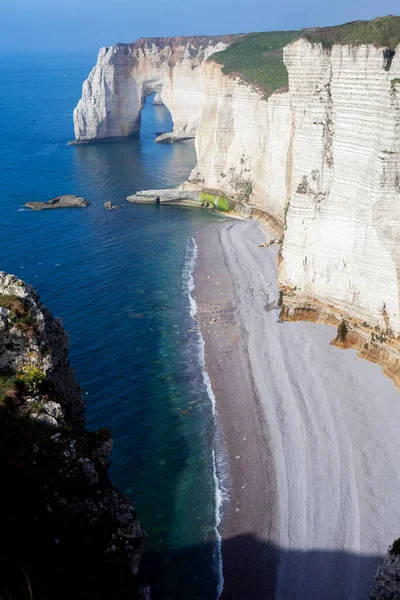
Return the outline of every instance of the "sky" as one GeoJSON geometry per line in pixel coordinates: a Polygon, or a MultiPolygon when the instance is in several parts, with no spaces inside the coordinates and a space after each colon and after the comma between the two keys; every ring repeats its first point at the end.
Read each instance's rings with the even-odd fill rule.
{"type": "Polygon", "coordinates": [[[360,19],[369,19],[389,14],[400,14],[399,0],[335,0],[331,2],[323,0],[20,0],[0,0],[0,49],[1,53],[52,52],[96,53],[100,47],[118,42],[130,42],[140,37],[146,37],[238,33],[332,25],[360,19]]]}

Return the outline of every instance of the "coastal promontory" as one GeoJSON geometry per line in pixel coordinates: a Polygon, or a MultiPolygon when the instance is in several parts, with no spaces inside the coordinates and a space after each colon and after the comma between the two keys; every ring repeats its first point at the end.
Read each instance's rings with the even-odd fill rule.
{"type": "Polygon", "coordinates": [[[2,480],[0,556],[0,598],[38,598],[45,600],[80,598],[108,600],[112,598],[135,600],[146,597],[147,591],[140,587],[136,573],[147,537],[138,520],[133,504],[114,487],[107,474],[112,442],[110,430],[106,428],[90,432],[85,429],[85,408],[81,390],[68,360],[69,341],[60,319],[55,318],[41,303],[34,289],[13,275],[0,272],[0,465],[2,480]]]}
{"type": "MultiPolygon", "coordinates": [[[[258,585],[259,574],[268,573],[268,586],[276,574],[275,598],[366,598],[372,591],[373,576],[391,541],[398,536],[398,489],[397,451],[398,392],[375,365],[355,360],[355,353],[337,349],[356,348],[361,356],[379,364],[400,388],[400,211],[400,17],[388,16],[332,27],[256,33],[204,44],[181,38],[151,39],[101,49],[74,114],[76,140],[93,142],[138,135],[146,95],[159,93],[175,124],[169,139],[194,136],[197,162],[187,180],[176,189],[137,191],[127,202],[201,205],[262,222],[268,229],[268,240],[255,223],[222,225],[215,236],[197,235],[199,270],[196,300],[203,322],[206,363],[221,423],[228,413],[225,429],[232,472],[237,474],[237,495],[224,515],[225,598],[241,598],[249,594],[248,579],[252,579],[256,596],[268,588],[258,585]],[[227,336],[227,315],[237,329],[227,336]],[[230,544],[242,534],[248,546],[230,544]],[[322,327],[294,321],[312,321],[336,328],[322,327]],[[253,466],[264,464],[258,474],[253,466]]],[[[377,575],[377,599],[397,585],[398,557],[390,556],[377,575]]]]}
{"type": "Polygon", "coordinates": [[[398,246],[400,189],[399,185],[400,17],[389,16],[367,21],[357,21],[338,26],[297,31],[279,31],[218,38],[173,38],[140,40],[132,44],[120,44],[100,50],[97,63],[83,86],[82,97],[74,112],[76,141],[96,141],[139,133],[140,115],[147,95],[157,91],[172,114],[175,138],[195,136],[197,163],[183,189],[201,198],[223,198],[242,215],[266,221],[282,241],[278,261],[282,316],[285,320],[306,319],[338,326],[344,321],[348,332],[342,346],[359,348],[361,355],[384,366],[386,373],[400,385],[400,321],[399,302],[400,288],[398,246]]]}

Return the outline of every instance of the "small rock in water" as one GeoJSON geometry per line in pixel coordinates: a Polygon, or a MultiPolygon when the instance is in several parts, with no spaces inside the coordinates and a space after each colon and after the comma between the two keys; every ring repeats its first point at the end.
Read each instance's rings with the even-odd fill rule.
{"type": "Polygon", "coordinates": [[[106,202],[105,202],[103,206],[108,210],[116,210],[120,209],[120,206],[116,205],[113,205],[112,202],[108,201],[106,202]]]}
{"type": "Polygon", "coordinates": [[[80,197],[73,195],[63,195],[51,199],[45,202],[36,201],[27,203],[23,205],[34,210],[56,209],[61,208],[85,207],[89,206],[90,203],[82,197],[80,197]]]}

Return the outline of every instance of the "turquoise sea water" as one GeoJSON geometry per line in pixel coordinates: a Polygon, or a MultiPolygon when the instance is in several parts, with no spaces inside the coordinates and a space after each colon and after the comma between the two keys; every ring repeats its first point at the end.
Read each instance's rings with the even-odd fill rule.
{"type": "Polygon", "coordinates": [[[164,107],[147,105],[143,113],[141,139],[108,144],[68,146],[67,142],[73,138],[72,111],[80,95],[81,85],[94,63],[94,57],[5,57],[0,67],[0,97],[1,157],[0,186],[1,217],[0,240],[0,269],[10,272],[33,284],[56,316],[60,315],[71,338],[70,358],[85,395],[88,429],[111,426],[115,445],[110,473],[116,485],[136,501],[138,513],[150,537],[144,579],[151,573],[154,598],[215,598],[217,579],[215,572],[215,489],[211,451],[214,424],[210,401],[203,380],[199,358],[199,340],[190,314],[188,261],[194,248],[187,242],[196,230],[219,217],[189,208],[129,205],[111,213],[102,207],[105,201],[123,205],[126,196],[140,189],[171,187],[183,182],[196,162],[192,145],[154,145],[155,132],[171,130],[170,116],[164,107]],[[89,208],[34,213],[20,208],[29,200],[43,200],[66,192],[85,196],[91,203],[89,208]]]}

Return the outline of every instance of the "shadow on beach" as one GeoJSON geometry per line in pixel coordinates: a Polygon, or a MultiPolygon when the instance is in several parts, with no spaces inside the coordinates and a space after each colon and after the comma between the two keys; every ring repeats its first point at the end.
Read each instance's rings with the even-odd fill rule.
{"type": "MultiPolygon", "coordinates": [[[[367,600],[371,592],[376,571],[383,558],[378,556],[362,555],[344,551],[314,550],[287,550],[259,540],[254,535],[242,535],[223,541],[223,554],[224,588],[220,600],[367,600]]],[[[165,562],[165,556],[149,553],[145,554],[141,576],[143,582],[151,586],[153,600],[169,599],[214,600],[217,594],[210,594],[210,582],[199,578],[190,585],[190,596],[184,581],[188,581],[191,569],[200,561],[204,564],[204,555],[214,552],[212,543],[185,548],[169,557],[169,569],[174,572],[174,580],[179,582],[178,572],[182,572],[182,589],[170,589],[160,564],[165,562]]]]}

